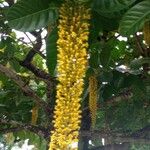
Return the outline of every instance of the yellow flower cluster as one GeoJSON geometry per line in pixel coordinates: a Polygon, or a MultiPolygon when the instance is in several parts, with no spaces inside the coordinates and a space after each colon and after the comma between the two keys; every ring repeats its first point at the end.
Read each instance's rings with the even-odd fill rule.
{"type": "Polygon", "coordinates": [[[144,39],[147,45],[150,46],[150,21],[146,22],[145,21],[144,28],[143,30],[145,31],[143,31],[144,33],[144,39]]]}
{"type": "Polygon", "coordinates": [[[32,108],[32,114],[31,123],[32,125],[36,125],[38,117],[38,113],[39,107],[37,104],[32,108]]]}
{"type": "Polygon", "coordinates": [[[97,92],[97,87],[98,85],[97,80],[95,75],[93,75],[89,77],[89,106],[91,117],[91,124],[93,125],[91,125],[93,129],[95,127],[96,119],[97,105],[97,97],[98,99],[97,92]]]}
{"type": "Polygon", "coordinates": [[[56,105],[54,113],[54,130],[51,134],[51,139],[50,146],[49,150],[77,150],[77,148],[71,148],[71,144],[78,142],[79,131],[80,127],[81,119],[81,114],[80,105],[81,95],[83,91],[83,86],[84,82],[83,79],[85,75],[87,64],[87,54],[86,50],[88,46],[89,26],[88,20],[90,19],[90,10],[84,6],[72,4],[72,2],[66,2],[61,6],[60,11],[60,16],[58,29],[59,29],[58,33],[59,37],[57,42],[58,52],[57,59],[58,67],[57,65],[58,80],[59,82],[57,86],[56,105]]]}

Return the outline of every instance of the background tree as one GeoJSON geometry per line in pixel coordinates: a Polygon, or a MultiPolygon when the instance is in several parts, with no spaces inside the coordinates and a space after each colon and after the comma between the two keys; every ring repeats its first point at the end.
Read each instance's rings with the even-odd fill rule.
{"type": "MultiPolygon", "coordinates": [[[[82,98],[82,123],[80,133],[79,149],[83,150],[120,149],[137,149],[146,150],[150,149],[149,142],[150,144],[150,108],[149,110],[150,102],[150,37],[150,4],[149,0],[125,0],[121,1],[117,0],[78,0],[81,4],[88,5],[92,12],[89,41],[89,66],[86,74],[84,92],[82,98]],[[95,125],[91,127],[91,116],[89,102],[89,77],[95,76],[97,80],[97,106],[96,121],[95,125]],[[102,137],[105,141],[105,145],[102,144],[102,137]],[[93,144],[88,144],[90,140],[93,144]]],[[[0,134],[0,141],[11,147],[14,143],[29,138],[29,142],[35,145],[35,149],[42,150],[46,149],[51,136],[50,132],[53,128],[52,119],[53,121],[53,111],[55,104],[55,100],[57,80],[57,74],[56,70],[57,62],[57,53],[56,42],[58,38],[57,30],[59,15],[58,11],[64,0],[59,1],[57,0],[18,0],[17,2],[13,0],[0,0],[0,134]],[[30,42],[26,42],[23,38],[17,38],[16,30],[22,31],[28,38],[30,42]],[[31,39],[31,35],[36,40],[31,39]]]]}

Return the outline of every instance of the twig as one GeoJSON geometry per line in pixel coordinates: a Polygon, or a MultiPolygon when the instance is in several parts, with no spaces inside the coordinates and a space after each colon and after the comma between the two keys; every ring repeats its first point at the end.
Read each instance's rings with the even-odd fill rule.
{"type": "Polygon", "coordinates": [[[1,125],[5,125],[5,127],[2,129],[0,129],[0,133],[4,133],[2,134],[13,132],[17,132],[23,130],[28,130],[32,132],[38,134],[36,135],[43,136],[46,140],[49,136],[49,132],[47,132],[47,129],[43,127],[39,126],[37,126],[29,124],[23,124],[15,121],[3,119],[0,119],[0,123],[1,125]],[[6,124],[7,125],[12,126],[14,127],[10,127],[6,128],[6,124]]]}
{"type": "Polygon", "coordinates": [[[121,144],[111,144],[103,146],[99,146],[92,148],[88,149],[91,150],[128,150],[130,145],[129,144],[131,143],[123,143],[121,144]]]}
{"type": "Polygon", "coordinates": [[[19,61],[20,65],[26,68],[35,74],[35,76],[36,76],[43,79],[47,80],[51,80],[51,81],[55,78],[50,77],[50,75],[42,70],[41,70],[36,67],[31,63],[33,58],[37,52],[39,54],[44,58],[47,57],[40,52],[40,47],[41,49],[42,43],[41,36],[39,36],[39,33],[35,32],[31,32],[33,35],[37,37],[36,42],[36,44],[34,44],[33,48],[30,50],[26,57],[23,61],[19,61]]]}
{"type": "MultiPolygon", "coordinates": [[[[103,105],[114,105],[119,102],[125,100],[129,100],[133,95],[132,90],[130,89],[128,89],[120,93],[116,96],[112,96],[111,98],[106,99],[103,105]]],[[[85,107],[83,110],[83,112],[87,110],[88,108],[89,107],[85,107]]],[[[99,104],[97,107],[100,108],[99,104]]]]}
{"type": "Polygon", "coordinates": [[[34,47],[34,43],[25,31],[24,33],[29,40],[32,44],[34,47]]]}
{"type": "Polygon", "coordinates": [[[49,81],[54,82],[55,82],[55,78],[50,76],[49,74],[44,71],[40,69],[35,67],[33,64],[26,62],[21,62],[20,60],[19,64],[24,67],[31,71],[33,73],[35,73],[33,74],[39,78],[46,80],[46,83],[49,79],[49,81]]]}
{"type": "Polygon", "coordinates": [[[107,138],[108,136],[112,138],[115,143],[122,143],[126,142],[133,143],[138,142],[136,143],[150,144],[150,138],[135,137],[131,135],[132,136],[125,136],[115,133],[116,134],[112,133],[109,133],[105,131],[101,131],[97,130],[98,131],[82,131],[80,132],[80,136],[85,137],[83,136],[88,137],[92,139],[98,139],[107,138]]]}

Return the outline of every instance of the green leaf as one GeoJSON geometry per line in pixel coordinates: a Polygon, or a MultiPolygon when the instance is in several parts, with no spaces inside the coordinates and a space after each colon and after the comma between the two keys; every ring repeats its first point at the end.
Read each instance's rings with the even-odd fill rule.
{"type": "Polygon", "coordinates": [[[144,100],[147,93],[146,94],[146,90],[147,92],[146,87],[144,83],[141,79],[142,78],[140,78],[136,76],[134,79],[133,84],[131,86],[133,93],[133,99],[136,101],[140,101],[142,98],[144,100]]]}
{"type": "Polygon", "coordinates": [[[112,85],[109,84],[105,85],[102,95],[102,96],[104,99],[105,100],[106,100],[111,97],[112,97],[112,94],[115,94],[117,92],[114,87],[113,85],[112,85]]]}
{"type": "Polygon", "coordinates": [[[99,32],[104,30],[108,31],[112,31],[118,29],[119,24],[120,16],[116,15],[111,17],[111,19],[109,18],[110,14],[106,16],[102,14],[95,11],[93,11],[92,14],[93,18],[92,16],[91,23],[91,28],[92,32],[95,32],[90,34],[95,34],[92,36],[99,34],[99,32]]]}
{"type": "Polygon", "coordinates": [[[20,72],[20,67],[21,69],[19,62],[14,59],[13,59],[9,61],[10,64],[16,72],[20,72]]]}
{"type": "Polygon", "coordinates": [[[103,46],[102,51],[100,55],[100,61],[102,66],[107,68],[109,66],[111,59],[111,55],[114,45],[114,40],[113,39],[104,44],[104,48],[103,46]]]}
{"type": "Polygon", "coordinates": [[[7,96],[8,92],[9,91],[0,91],[0,98],[5,98],[3,97],[7,96]]]}
{"type": "Polygon", "coordinates": [[[135,2],[137,0],[94,0],[93,5],[93,9],[100,13],[100,12],[105,13],[117,11],[119,11],[126,8],[135,2]]]}
{"type": "Polygon", "coordinates": [[[142,27],[145,21],[145,19],[150,19],[150,1],[148,0],[144,0],[146,1],[143,1],[137,4],[127,11],[122,19],[122,22],[121,20],[119,30],[122,35],[124,35],[128,36],[135,33],[136,32],[142,27]]]}
{"type": "Polygon", "coordinates": [[[56,16],[56,10],[52,2],[50,6],[49,5],[49,0],[20,0],[9,9],[7,15],[8,23],[10,27],[18,30],[25,31],[30,31],[44,27],[49,23],[53,23],[57,17],[56,16]]]}
{"type": "Polygon", "coordinates": [[[139,58],[141,59],[136,59],[131,62],[130,65],[131,69],[138,70],[141,66],[142,68],[142,65],[147,63],[150,64],[150,58],[139,58]]]}
{"type": "Polygon", "coordinates": [[[57,47],[56,42],[58,38],[57,29],[56,27],[54,30],[53,28],[53,30],[48,37],[47,41],[46,42],[46,46],[47,60],[47,64],[49,72],[51,75],[54,75],[55,68],[57,63],[57,47]]]}
{"type": "Polygon", "coordinates": [[[14,133],[15,136],[20,138],[22,140],[26,140],[28,137],[29,141],[29,146],[30,144],[33,145],[34,143],[35,149],[41,150],[45,150],[46,148],[47,143],[46,142],[43,138],[44,137],[41,137],[34,133],[27,131],[22,131],[14,133]]]}
{"type": "Polygon", "coordinates": [[[113,76],[112,72],[107,72],[109,71],[105,72],[106,71],[102,72],[100,78],[102,82],[108,82],[112,81],[113,76]]]}
{"type": "Polygon", "coordinates": [[[95,68],[95,69],[99,67],[99,54],[97,52],[93,52],[92,54],[91,52],[91,56],[89,61],[90,67],[95,68]]]}
{"type": "Polygon", "coordinates": [[[99,66],[99,57],[100,53],[99,55],[100,47],[100,43],[98,42],[96,43],[94,43],[90,45],[90,56],[89,63],[91,68],[98,68],[99,66]]]}
{"type": "Polygon", "coordinates": [[[124,41],[120,41],[116,39],[116,41],[114,38],[114,43],[116,43],[116,47],[115,45],[114,48],[112,50],[111,56],[113,60],[113,61],[117,61],[121,59],[122,58],[124,58],[125,54],[126,50],[125,52],[126,48],[126,42],[124,41]]]}

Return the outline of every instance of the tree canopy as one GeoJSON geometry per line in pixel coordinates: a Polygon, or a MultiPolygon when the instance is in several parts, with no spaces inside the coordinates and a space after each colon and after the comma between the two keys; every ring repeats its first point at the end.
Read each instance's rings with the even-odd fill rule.
{"type": "MultiPolygon", "coordinates": [[[[91,17],[89,20],[89,25],[88,45],[87,52],[88,56],[87,60],[88,62],[84,79],[84,87],[80,101],[81,105],[82,117],[80,126],[78,150],[110,150],[113,148],[116,150],[146,150],[150,149],[150,0],[71,0],[71,9],[77,5],[86,7],[90,9],[91,17]],[[95,77],[92,83],[94,86],[90,85],[90,78],[95,77]],[[97,105],[92,113],[92,108],[97,105]],[[90,97],[94,98],[90,102],[90,97]]],[[[58,66],[58,42],[60,31],[59,27],[60,11],[62,4],[70,0],[0,0],[0,143],[6,145],[4,149],[11,148],[16,143],[22,144],[22,140],[29,139],[29,143],[35,145],[34,150],[47,150],[51,139],[51,132],[54,128],[53,119],[54,121],[54,109],[56,106],[58,78],[59,76],[57,68],[58,66]],[[23,37],[17,37],[20,33],[23,37]]],[[[82,68],[79,64],[77,68],[82,68]]]]}

